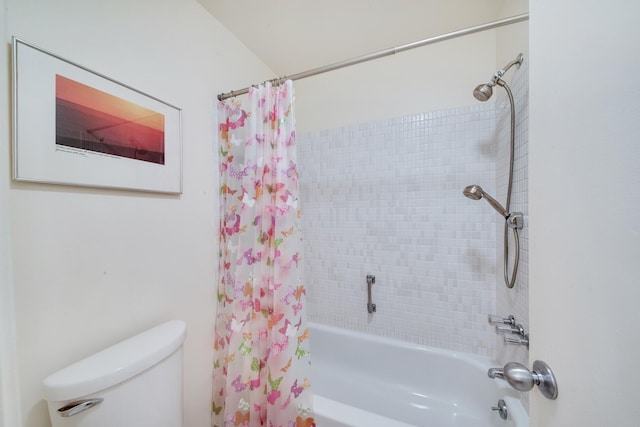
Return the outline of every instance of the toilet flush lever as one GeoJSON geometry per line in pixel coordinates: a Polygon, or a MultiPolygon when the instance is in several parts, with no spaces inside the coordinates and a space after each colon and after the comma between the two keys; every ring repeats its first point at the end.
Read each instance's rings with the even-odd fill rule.
{"type": "Polygon", "coordinates": [[[58,409],[58,413],[59,413],[61,417],[70,417],[80,413],[93,407],[101,403],[104,400],[101,398],[94,398],[92,399],[86,399],[72,402],[58,409]]]}

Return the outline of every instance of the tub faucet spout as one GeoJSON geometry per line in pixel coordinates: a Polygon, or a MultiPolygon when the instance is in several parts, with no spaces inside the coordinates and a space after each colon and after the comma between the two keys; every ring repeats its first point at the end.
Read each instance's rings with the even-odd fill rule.
{"type": "Polygon", "coordinates": [[[494,378],[505,379],[504,375],[504,371],[503,368],[490,368],[487,373],[489,378],[494,378]]]}
{"type": "Polygon", "coordinates": [[[530,390],[537,385],[544,396],[552,400],[557,399],[557,383],[554,374],[546,363],[542,361],[534,361],[532,370],[527,369],[524,365],[516,362],[509,362],[502,368],[490,368],[487,373],[490,378],[497,378],[506,380],[511,387],[519,391],[525,392],[530,390]]]}

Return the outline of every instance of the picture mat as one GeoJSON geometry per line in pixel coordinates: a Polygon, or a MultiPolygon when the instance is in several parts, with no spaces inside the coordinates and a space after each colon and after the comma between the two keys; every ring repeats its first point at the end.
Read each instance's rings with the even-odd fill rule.
{"type": "Polygon", "coordinates": [[[115,188],[171,193],[182,193],[181,110],[175,107],[14,38],[14,179],[19,180],[85,186],[115,188]],[[91,151],[56,145],[56,74],[63,76],[125,100],[165,115],[165,164],[163,165],[91,151]]]}

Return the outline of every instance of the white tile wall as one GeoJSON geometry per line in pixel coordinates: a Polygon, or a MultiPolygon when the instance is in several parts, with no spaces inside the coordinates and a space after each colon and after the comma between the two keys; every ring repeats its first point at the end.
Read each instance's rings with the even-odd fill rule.
{"type": "MultiPolygon", "coordinates": [[[[510,83],[516,106],[516,143],[514,169],[514,177],[511,206],[511,211],[523,212],[525,216],[525,226],[520,232],[520,263],[516,283],[512,289],[507,289],[501,276],[497,278],[496,287],[497,310],[502,314],[513,314],[528,332],[528,232],[529,228],[528,203],[528,70],[526,61],[521,68],[517,71],[510,83]]],[[[496,107],[498,112],[497,140],[499,156],[497,178],[500,195],[506,196],[508,177],[508,161],[510,130],[509,105],[507,99],[503,99],[496,107]]],[[[504,362],[515,360],[526,364],[528,355],[526,348],[515,346],[504,346],[502,337],[498,341],[498,357],[504,362]]],[[[501,272],[503,267],[503,228],[499,227],[497,231],[498,244],[498,264],[501,272]]],[[[514,257],[513,245],[510,251],[509,267],[513,265],[514,257]]]]}
{"type": "Polygon", "coordinates": [[[309,317],[312,321],[437,347],[498,357],[503,362],[514,360],[527,364],[528,351],[523,347],[504,346],[487,322],[487,314],[513,315],[528,329],[528,180],[527,165],[528,143],[528,68],[525,61],[510,83],[516,103],[516,144],[514,181],[511,210],[525,212],[525,227],[521,234],[521,260],[516,286],[508,290],[503,283],[502,262],[503,219],[484,201],[473,201],[463,197],[462,190],[468,184],[478,184],[505,205],[509,149],[509,111],[506,97],[494,104],[476,103],[469,106],[302,134],[298,138],[302,223],[305,242],[305,278],[308,288],[309,317]],[[376,275],[372,296],[378,312],[367,314],[366,274],[376,275]]]}
{"type": "MultiPolygon", "coordinates": [[[[520,233],[520,263],[515,285],[512,289],[507,289],[502,278],[503,260],[503,226],[497,227],[498,255],[498,266],[500,274],[496,278],[496,302],[497,312],[502,315],[513,314],[516,319],[529,333],[529,321],[528,232],[529,228],[528,191],[528,125],[529,121],[528,84],[528,64],[526,60],[509,83],[514,96],[516,117],[514,177],[511,204],[511,211],[524,213],[525,224],[520,233]]],[[[503,201],[507,192],[510,133],[510,108],[506,96],[496,106],[498,118],[496,143],[499,154],[497,164],[498,168],[497,178],[499,193],[503,201]]],[[[496,357],[501,364],[513,361],[522,363],[530,368],[529,353],[526,347],[505,345],[502,337],[496,337],[496,357]]],[[[528,409],[528,395],[522,392],[521,400],[528,409]]],[[[514,250],[510,249],[509,267],[513,265],[514,257],[514,250]]],[[[529,339],[535,339],[534,335],[529,339]]]]}
{"type": "Polygon", "coordinates": [[[495,347],[495,335],[487,326],[486,316],[495,310],[496,254],[496,213],[482,201],[473,201],[463,197],[462,190],[468,184],[478,184],[495,194],[496,151],[493,141],[495,122],[495,105],[478,103],[472,106],[428,113],[306,134],[298,137],[301,198],[310,320],[438,347],[490,355],[495,347]],[[370,316],[366,310],[366,274],[376,275],[372,301],[377,304],[377,312],[370,316]]]}

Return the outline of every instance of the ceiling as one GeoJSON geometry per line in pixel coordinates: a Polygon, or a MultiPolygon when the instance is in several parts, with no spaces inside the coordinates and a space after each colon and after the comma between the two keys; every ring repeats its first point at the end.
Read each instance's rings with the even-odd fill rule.
{"type": "Polygon", "coordinates": [[[196,0],[279,76],[288,75],[388,48],[393,47],[498,19],[503,4],[514,0],[283,0],[196,0]]]}

